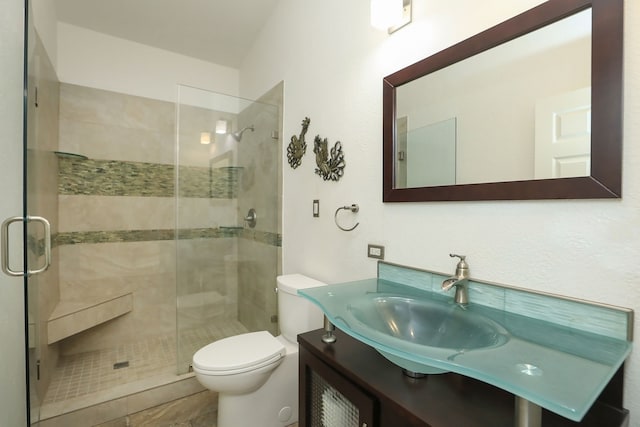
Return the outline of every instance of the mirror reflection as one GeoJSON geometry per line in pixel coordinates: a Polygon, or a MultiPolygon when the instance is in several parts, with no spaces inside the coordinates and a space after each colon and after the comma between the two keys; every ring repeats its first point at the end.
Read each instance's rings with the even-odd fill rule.
{"type": "Polygon", "coordinates": [[[455,118],[450,119],[420,127],[409,132],[407,127],[408,116],[397,118],[397,137],[396,142],[398,150],[396,169],[397,187],[404,188],[413,188],[427,186],[452,185],[456,183],[456,131],[457,127],[455,118]]]}
{"type": "Polygon", "coordinates": [[[396,87],[394,174],[394,188],[406,188],[590,176],[591,152],[591,10],[590,8],[491,49],[396,87]]]}

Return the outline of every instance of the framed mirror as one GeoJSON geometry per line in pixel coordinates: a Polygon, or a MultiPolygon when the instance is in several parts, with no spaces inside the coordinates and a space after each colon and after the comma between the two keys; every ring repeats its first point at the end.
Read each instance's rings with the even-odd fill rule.
{"type": "Polygon", "coordinates": [[[612,198],[621,198],[622,136],[623,0],[550,0],[534,8],[390,75],[383,79],[383,202],[612,198]]]}

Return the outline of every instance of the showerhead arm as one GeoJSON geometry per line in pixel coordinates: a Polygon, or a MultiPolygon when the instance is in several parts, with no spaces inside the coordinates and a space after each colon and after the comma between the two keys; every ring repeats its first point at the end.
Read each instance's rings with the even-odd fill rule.
{"type": "Polygon", "coordinates": [[[245,131],[250,130],[253,132],[254,132],[254,125],[250,125],[250,126],[245,127],[237,132],[233,133],[232,134],[232,135],[236,141],[240,141],[242,137],[242,135],[245,131]]]}

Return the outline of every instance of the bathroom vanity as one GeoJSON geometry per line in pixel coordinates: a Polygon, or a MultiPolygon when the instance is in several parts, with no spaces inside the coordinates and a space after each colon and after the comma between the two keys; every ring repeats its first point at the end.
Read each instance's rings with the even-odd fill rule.
{"type": "Polygon", "coordinates": [[[303,426],[393,426],[400,417],[407,426],[550,426],[581,425],[615,427],[629,424],[623,406],[623,367],[633,345],[633,310],[472,279],[464,279],[466,305],[459,303],[453,289],[442,288],[452,279],[448,275],[380,261],[376,278],[300,290],[300,294],[318,305],[326,315],[324,340],[318,335],[300,335],[300,371],[303,426]],[[337,328],[337,342],[331,343],[332,324],[337,328]]]}
{"type": "MultiPolygon", "coordinates": [[[[403,374],[402,369],[390,362],[371,347],[338,330],[335,331],[336,342],[329,344],[322,342],[323,329],[298,335],[300,347],[299,377],[300,403],[299,426],[304,427],[326,426],[383,427],[415,426],[434,427],[512,427],[514,423],[514,396],[508,392],[474,379],[454,373],[436,374],[414,379],[403,374]]],[[[580,423],[574,422],[545,410],[542,414],[542,426],[547,427],[581,426],[600,427],[622,427],[630,425],[628,411],[622,408],[622,383],[623,369],[620,368],[580,423]]]]}

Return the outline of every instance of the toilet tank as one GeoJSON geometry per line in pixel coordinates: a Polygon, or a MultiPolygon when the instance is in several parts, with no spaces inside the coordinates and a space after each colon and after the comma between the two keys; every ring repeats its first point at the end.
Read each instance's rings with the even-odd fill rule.
{"type": "Polygon", "coordinates": [[[291,274],[287,275],[278,276],[277,280],[278,294],[278,317],[281,334],[290,342],[296,342],[298,334],[323,327],[323,312],[314,304],[297,294],[297,290],[327,285],[324,283],[300,274],[291,274]]]}

